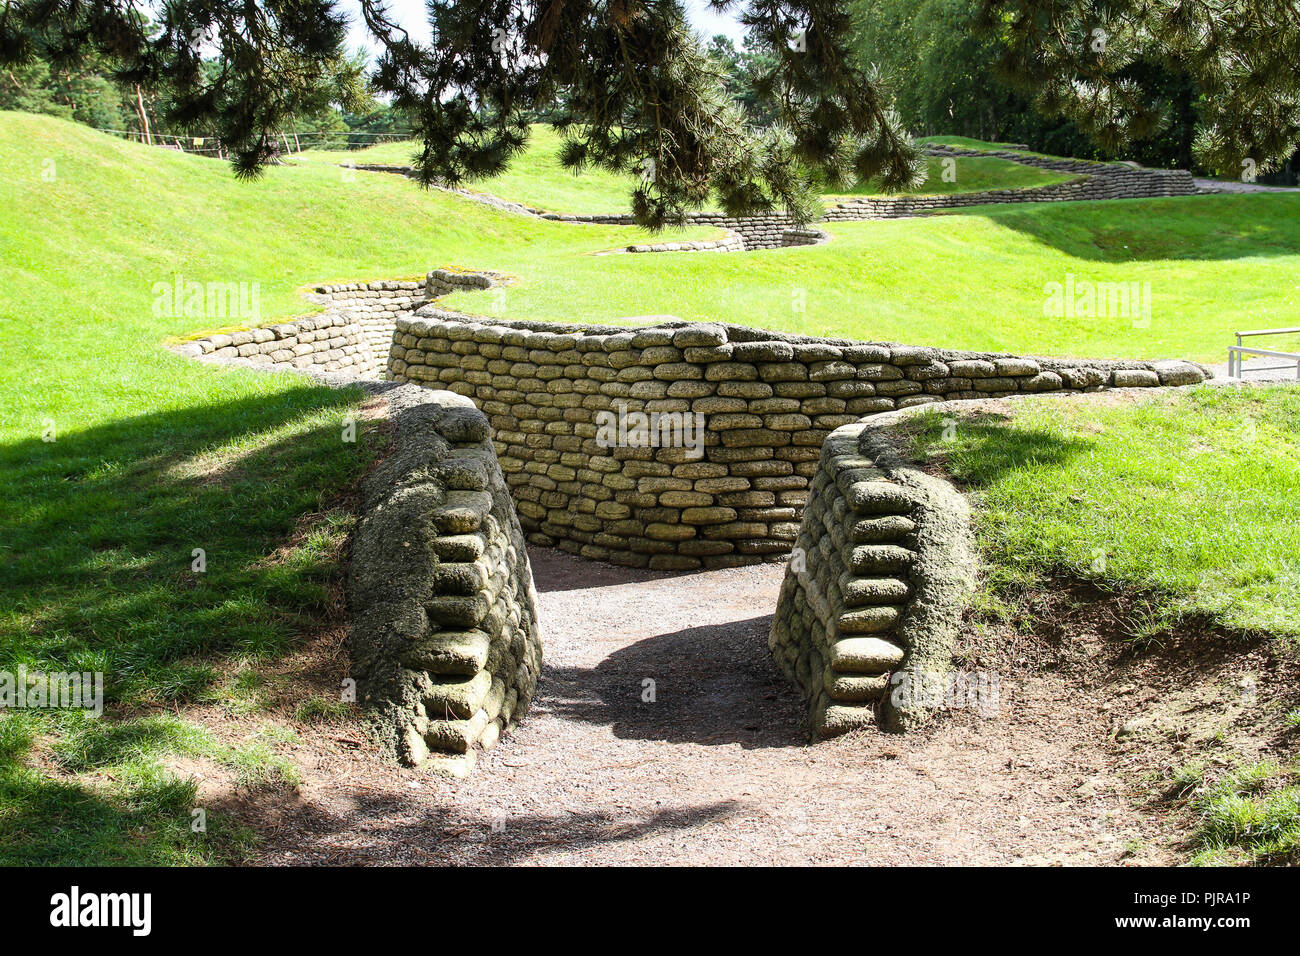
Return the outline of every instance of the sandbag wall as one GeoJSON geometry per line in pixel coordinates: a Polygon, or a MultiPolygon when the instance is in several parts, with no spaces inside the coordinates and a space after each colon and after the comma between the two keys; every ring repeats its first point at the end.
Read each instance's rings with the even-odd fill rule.
{"type": "Polygon", "coordinates": [[[1089,201],[1195,195],[1200,191],[1191,173],[1185,170],[1149,169],[1120,164],[1036,157],[1009,151],[980,151],[949,147],[927,147],[926,152],[931,155],[955,157],[994,157],[1056,172],[1076,174],[1078,179],[1044,186],[937,195],[870,196],[847,200],[830,206],[824,216],[829,221],[901,218],[920,215],[939,210],[1008,203],[1089,201]]]}
{"type": "MultiPolygon", "coordinates": [[[[787,568],[768,642],[777,665],[802,689],[809,705],[809,726],[815,737],[831,737],[880,722],[885,730],[905,730],[922,722],[931,708],[931,691],[950,669],[953,646],[966,602],[975,582],[975,554],[966,501],[953,487],[914,468],[874,434],[871,421],[837,428],[825,441],[797,541],[787,568]]],[[[879,416],[880,421],[908,413],[879,416]]]]}
{"type": "MultiPolygon", "coordinates": [[[[788,214],[777,212],[748,217],[734,217],[719,213],[692,212],[687,215],[690,226],[710,226],[726,230],[742,239],[740,246],[727,246],[730,251],[746,251],[814,245],[827,241],[828,235],[821,230],[797,224],[788,214]]],[[[635,218],[629,214],[572,214],[540,213],[541,218],[562,222],[628,226],[636,226],[635,218]]],[[[690,242],[670,242],[645,244],[640,251],[692,251],[690,242]]]]}
{"type": "Polygon", "coordinates": [[[204,336],[174,347],[175,352],[205,361],[278,370],[320,371],[344,373],[360,379],[379,378],[385,368],[397,315],[427,302],[428,279],[420,280],[392,280],[319,286],[305,298],[325,306],[325,312],[272,325],[204,336]]]}
{"type": "Polygon", "coordinates": [[[274,370],[345,372],[360,378],[377,378],[383,369],[383,351],[376,352],[372,349],[367,331],[348,314],[336,311],[327,312],[269,326],[209,335],[175,346],[173,351],[201,361],[274,370]]]}
{"type": "Polygon", "coordinates": [[[378,360],[379,371],[382,371],[391,341],[396,313],[412,310],[426,302],[427,277],[423,280],[386,280],[318,286],[308,299],[327,305],[327,311],[343,314],[362,329],[367,346],[378,360]]]}
{"type": "Polygon", "coordinates": [[[359,701],[371,716],[377,737],[402,762],[461,775],[470,769],[478,751],[493,746],[509,726],[526,714],[540,671],[542,650],[530,564],[514,506],[494,453],[486,417],[466,399],[453,393],[406,387],[385,393],[396,424],[391,453],[364,479],[360,519],[353,540],[348,587],[350,618],[349,640],[359,701]]]}
{"type": "MultiPolygon", "coordinates": [[[[1038,359],[798,337],[737,326],[681,323],[634,329],[497,321],[451,313],[432,305],[398,317],[388,369],[391,379],[447,389],[472,398],[490,420],[500,462],[529,541],[620,564],[676,571],[752,563],[787,553],[793,544],[823,443],[833,430],[870,415],[944,400],[1200,382],[1207,372],[1192,363],[1095,362],[1038,359]],[[613,444],[601,425],[640,414],[698,422],[701,434],[692,445],[637,445],[632,434],[613,444]]],[[[431,285],[491,283],[492,278],[437,272],[431,285]]]]}

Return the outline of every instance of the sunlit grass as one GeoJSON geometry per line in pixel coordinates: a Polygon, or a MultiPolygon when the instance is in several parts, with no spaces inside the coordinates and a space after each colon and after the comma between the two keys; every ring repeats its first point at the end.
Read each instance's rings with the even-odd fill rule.
{"type": "Polygon", "coordinates": [[[1055,572],[1156,595],[1152,626],[1166,625],[1189,612],[1209,613],[1228,626],[1300,637],[1300,414],[1300,391],[1272,388],[1230,389],[1203,387],[1175,396],[1160,396],[1134,405],[1052,400],[1014,404],[1010,419],[957,419],[954,427],[930,415],[915,446],[970,490],[976,510],[980,544],[993,580],[1023,585],[1055,572]]]}

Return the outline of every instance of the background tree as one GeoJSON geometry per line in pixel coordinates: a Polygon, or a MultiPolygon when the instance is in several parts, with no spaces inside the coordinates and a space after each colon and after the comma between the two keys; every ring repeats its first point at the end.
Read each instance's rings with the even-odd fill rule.
{"type": "Polygon", "coordinates": [[[722,74],[725,91],[743,110],[748,121],[756,127],[770,127],[779,121],[779,113],[774,104],[759,97],[755,87],[757,79],[771,71],[776,58],[771,51],[762,49],[751,39],[738,48],[730,37],[720,34],[713,37],[707,45],[707,52],[722,74]]]}
{"type": "Polygon", "coordinates": [[[125,129],[127,111],[123,90],[108,77],[112,68],[92,52],[71,60],[66,60],[57,67],[52,66],[38,38],[33,38],[33,54],[23,62],[11,64],[9,68],[0,70],[0,109],[24,111],[52,115],[107,129],[125,129]]]}
{"type": "Polygon", "coordinates": [[[1205,168],[1222,173],[1264,172],[1280,165],[1296,150],[1300,130],[1300,0],[983,0],[982,21],[986,29],[1005,40],[999,67],[1047,114],[1068,118],[1105,150],[1114,151],[1133,141],[1158,137],[1181,117],[1190,120],[1193,131],[1188,151],[1205,168]],[[1157,81],[1160,72],[1183,80],[1168,86],[1157,81]]]}
{"type": "MultiPolygon", "coordinates": [[[[774,104],[780,121],[763,130],[752,127],[725,91],[723,78],[688,26],[677,0],[529,0],[428,0],[433,42],[420,45],[389,18],[381,0],[359,0],[363,23],[382,51],[372,81],[396,109],[412,117],[424,146],[418,163],[423,178],[453,183],[498,172],[525,146],[529,122],[541,114],[569,136],[562,158],[573,168],[589,163],[642,174],[631,204],[639,219],[651,227],[678,220],[713,194],[734,215],[784,207],[802,219],[816,214],[818,204],[809,184],[815,171],[833,181],[874,176],[887,188],[907,187],[920,177],[921,159],[871,76],[859,69],[849,47],[850,22],[838,4],[825,0],[714,0],[718,9],[736,8],[753,37],[774,55],[754,81],[756,93],[774,104]]],[[[0,63],[23,62],[33,54],[27,30],[39,31],[57,58],[93,50],[114,57],[120,81],[176,91],[168,119],[181,124],[207,123],[230,145],[238,173],[253,176],[274,154],[286,117],[308,114],[320,87],[342,73],[321,68],[342,59],[345,21],[337,0],[172,0],[161,8],[158,32],[145,31],[129,0],[0,0],[0,63]],[[218,47],[223,68],[215,77],[203,73],[201,50],[209,43],[218,47]]],[[[345,100],[346,84],[333,84],[332,101],[345,100]]]]}
{"type": "Polygon", "coordinates": [[[857,0],[853,5],[857,26],[855,43],[866,60],[877,65],[896,91],[895,105],[902,120],[913,133],[963,135],[985,140],[1020,142],[1053,154],[1107,159],[1130,158],[1152,166],[1192,167],[1194,85],[1184,71],[1146,62],[1134,64],[1132,74],[1153,103],[1169,118],[1164,126],[1142,138],[1132,138],[1113,151],[1103,148],[1066,116],[1043,114],[1035,105],[1033,91],[1013,82],[995,67],[1010,52],[1006,26],[987,26],[982,19],[984,0],[857,0]]]}

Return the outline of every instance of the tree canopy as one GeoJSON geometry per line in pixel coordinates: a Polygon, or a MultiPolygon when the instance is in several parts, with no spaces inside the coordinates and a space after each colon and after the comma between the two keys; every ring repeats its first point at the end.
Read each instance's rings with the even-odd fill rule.
{"type": "MultiPolygon", "coordinates": [[[[541,115],[568,135],[563,161],[577,169],[588,163],[641,174],[631,205],[639,220],[653,227],[678,220],[713,194],[734,215],[784,207],[802,219],[816,214],[812,175],[831,181],[874,177],[888,187],[905,188],[921,176],[920,154],[893,114],[881,85],[858,66],[850,48],[850,18],[829,0],[714,2],[719,9],[734,7],[752,35],[773,54],[754,86],[774,107],[778,121],[763,129],[753,126],[725,90],[725,78],[689,27],[677,0],[536,0],[429,0],[432,42],[420,43],[393,21],[381,0],[359,0],[362,21],[381,52],[370,79],[375,91],[411,117],[424,146],[417,165],[424,179],[452,184],[501,171],[525,146],[529,123],[541,115]]],[[[0,62],[22,62],[32,57],[31,31],[42,37],[55,63],[92,49],[120,63],[119,80],[146,86],[169,85],[174,120],[209,123],[230,149],[238,173],[253,176],[276,154],[276,134],[289,116],[309,114],[323,95],[345,103],[358,93],[345,71],[320,67],[343,60],[346,18],[338,0],[173,0],[159,9],[156,29],[143,22],[130,0],[0,0],[0,62]],[[204,49],[215,49],[222,69],[210,74],[202,68],[204,49]]]]}
{"type": "Polygon", "coordinates": [[[1036,105],[1047,113],[1067,117],[1105,148],[1115,152],[1128,142],[1154,135],[1170,122],[1170,103],[1150,83],[1152,67],[1189,79],[1193,88],[1194,157],[1207,168],[1240,173],[1274,169],[1295,151],[1300,134],[1300,0],[990,0],[984,0],[983,24],[1005,38],[1000,69],[1033,95],[1036,105]]]}
{"type": "MultiPolygon", "coordinates": [[[[712,197],[734,216],[784,208],[803,220],[819,211],[814,185],[873,179],[888,191],[918,183],[924,163],[894,110],[884,79],[860,54],[854,4],[817,0],[711,0],[713,8],[734,13],[749,33],[741,102],[725,48],[706,49],[675,0],[427,0],[432,40],[420,43],[391,18],[382,0],[359,0],[360,18],[380,53],[370,72],[344,49],[348,20],[340,0],[167,0],[148,21],[131,0],[0,0],[0,65],[24,65],[43,55],[55,70],[92,54],[114,64],[116,80],[150,89],[167,88],[167,120],[186,128],[206,124],[228,147],[238,175],[254,176],[277,154],[280,130],[331,105],[363,112],[369,91],[386,99],[422,142],[417,169],[426,182],[458,183],[501,172],[526,146],[530,124],[542,118],[567,136],[561,159],[573,169],[589,165],[639,174],[631,205],[639,221],[653,228],[677,221],[712,197]]],[[[1175,65],[1196,83],[1197,152],[1209,165],[1234,168],[1247,159],[1265,171],[1293,150],[1300,133],[1298,0],[980,0],[983,25],[998,34],[1001,66],[1047,112],[1067,117],[1108,148],[1151,134],[1168,113],[1142,70],[1175,65]]],[[[953,20],[935,16],[936,29],[953,20]]]]}

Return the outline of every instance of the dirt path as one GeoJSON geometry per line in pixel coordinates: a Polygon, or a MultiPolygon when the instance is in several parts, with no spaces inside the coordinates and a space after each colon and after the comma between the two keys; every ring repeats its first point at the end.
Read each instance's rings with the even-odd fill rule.
{"type": "MultiPolygon", "coordinates": [[[[545,629],[546,668],[532,714],[463,781],[446,780],[377,763],[374,755],[322,741],[294,754],[305,773],[299,793],[275,809],[258,800],[255,825],[268,832],[262,861],[271,863],[908,864],[1174,862],[1179,834],[1165,810],[1140,808],[1135,780],[1178,754],[1115,742],[1118,723],[1164,694],[1100,664],[1105,645],[1080,622],[1063,650],[1046,653],[1037,638],[974,651],[973,667],[995,667],[1000,675],[1001,713],[988,719],[966,710],[945,715],[927,732],[906,737],[864,733],[809,747],[804,736],[802,702],[770,661],[765,641],[781,575],[779,565],[676,576],[623,570],[536,548],[532,553],[545,629]],[[654,681],[655,702],[642,702],[646,679],[654,681]]],[[[1232,674],[1214,680],[1230,688],[1232,674]]]]}

